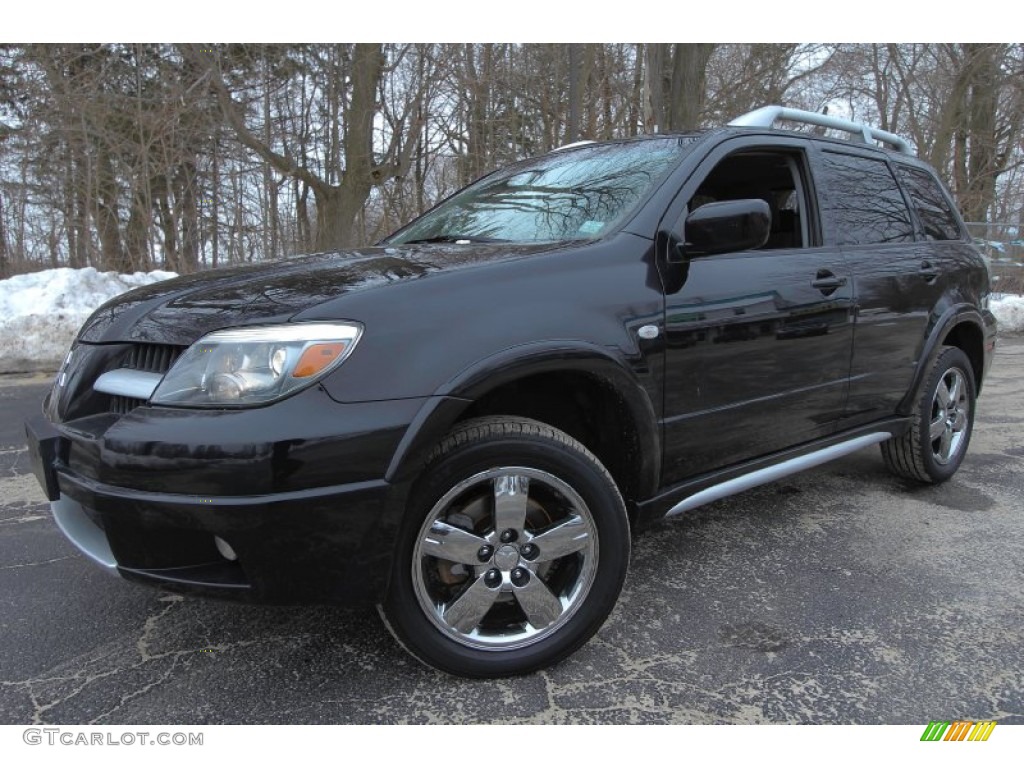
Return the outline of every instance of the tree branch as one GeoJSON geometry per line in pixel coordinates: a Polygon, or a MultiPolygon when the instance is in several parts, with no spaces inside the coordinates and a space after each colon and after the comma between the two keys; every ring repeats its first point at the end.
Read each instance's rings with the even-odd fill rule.
{"type": "Polygon", "coordinates": [[[183,57],[195,64],[198,70],[203,71],[210,90],[216,97],[223,115],[242,143],[281,173],[298,179],[309,185],[316,193],[323,194],[327,192],[329,185],[308,169],[300,165],[291,158],[276,152],[254,134],[246,125],[240,107],[236,104],[224,82],[222,74],[216,61],[196,44],[181,44],[179,49],[183,57]]]}

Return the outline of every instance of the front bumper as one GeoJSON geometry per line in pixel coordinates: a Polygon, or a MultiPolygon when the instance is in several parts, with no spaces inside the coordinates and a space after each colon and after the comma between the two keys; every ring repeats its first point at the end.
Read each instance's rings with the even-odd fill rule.
{"type": "Polygon", "coordinates": [[[259,602],[364,604],[379,601],[386,587],[397,529],[406,500],[407,484],[383,480],[400,441],[424,402],[417,400],[341,405],[312,389],[271,407],[242,411],[201,412],[143,407],[125,416],[93,417],[55,426],[40,415],[26,421],[26,433],[35,474],[49,497],[55,520],[68,539],[94,561],[119,576],[180,591],[259,602]],[[218,549],[215,536],[227,543],[237,558],[229,559],[218,549]],[[330,477],[342,482],[321,484],[330,477]]]}

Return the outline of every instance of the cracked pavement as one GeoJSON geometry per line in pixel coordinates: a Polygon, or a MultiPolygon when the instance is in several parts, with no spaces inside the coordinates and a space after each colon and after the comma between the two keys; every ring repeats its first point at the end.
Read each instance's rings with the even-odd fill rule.
{"type": "Polygon", "coordinates": [[[1024,477],[1024,415],[1021,411],[1024,338],[1002,338],[978,411],[970,453],[959,473],[942,487],[919,487],[888,476],[876,448],[691,512],[637,538],[625,591],[604,629],[572,658],[543,673],[502,681],[466,681],[428,670],[401,652],[373,611],[245,606],[166,594],[112,578],[92,565],[61,537],[30,469],[20,422],[43,399],[46,379],[0,378],[0,722],[13,724],[279,723],[923,723],[939,718],[1024,723],[1024,477]]]}

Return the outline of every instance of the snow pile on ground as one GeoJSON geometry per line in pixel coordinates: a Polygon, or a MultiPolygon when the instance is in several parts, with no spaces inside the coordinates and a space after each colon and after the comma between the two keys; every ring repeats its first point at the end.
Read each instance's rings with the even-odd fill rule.
{"type": "Polygon", "coordinates": [[[57,268],[0,280],[0,373],[23,371],[53,371],[57,369],[79,328],[94,310],[108,300],[130,289],[178,276],[174,272],[159,271],[124,274],[100,272],[91,267],[82,269],[57,268]]]}
{"type": "Polygon", "coordinates": [[[997,319],[999,324],[998,329],[1000,333],[1015,332],[1019,333],[1024,332],[1024,296],[1014,295],[1004,295],[991,301],[990,308],[997,319]]]}

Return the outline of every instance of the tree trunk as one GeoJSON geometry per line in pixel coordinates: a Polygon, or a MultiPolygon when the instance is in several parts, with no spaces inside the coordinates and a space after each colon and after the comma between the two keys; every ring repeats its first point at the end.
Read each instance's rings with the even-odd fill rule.
{"type": "Polygon", "coordinates": [[[353,51],[350,77],[352,85],[351,96],[345,110],[346,137],[344,150],[345,170],[339,185],[313,187],[317,205],[317,232],[315,248],[319,250],[352,246],[361,242],[362,233],[356,230],[356,220],[368,198],[374,182],[373,143],[373,121],[378,109],[376,95],[384,65],[384,56],[381,44],[356,44],[353,51]]]}
{"type": "Polygon", "coordinates": [[[108,149],[100,145],[97,149],[97,178],[95,215],[97,230],[101,246],[101,265],[103,269],[125,272],[130,265],[130,261],[126,257],[120,236],[118,203],[119,191],[108,149]]]}
{"type": "Polygon", "coordinates": [[[205,199],[203,204],[209,206],[210,214],[211,254],[211,268],[217,268],[219,260],[219,234],[220,226],[219,222],[220,216],[219,202],[222,186],[220,176],[220,155],[219,151],[220,131],[218,127],[214,134],[212,145],[213,156],[211,166],[211,188],[209,198],[205,199]]]}
{"type": "Polygon", "coordinates": [[[132,272],[149,268],[149,240],[148,236],[151,224],[151,203],[148,179],[137,179],[133,192],[129,216],[125,231],[125,244],[126,252],[122,271],[132,272]]]}
{"type": "Polygon", "coordinates": [[[0,193],[0,280],[10,276],[10,258],[6,230],[4,222],[4,204],[3,195],[0,193]]]}
{"type": "Polygon", "coordinates": [[[667,129],[667,122],[665,118],[663,76],[666,44],[646,44],[645,51],[644,84],[644,128],[646,132],[659,132],[667,129]]]}
{"type": "Polygon", "coordinates": [[[477,46],[473,44],[465,44],[465,80],[464,91],[466,103],[466,152],[460,175],[460,184],[466,184],[483,174],[489,163],[488,157],[489,85],[490,76],[489,67],[492,57],[493,44],[483,44],[480,48],[480,67],[477,62],[477,46]]]}
{"type": "Polygon", "coordinates": [[[195,158],[183,162],[178,172],[178,194],[181,229],[180,271],[186,274],[195,272],[199,269],[200,229],[198,210],[199,204],[197,198],[197,172],[195,158]]]}
{"type": "Polygon", "coordinates": [[[942,103],[930,155],[925,159],[941,173],[947,173],[950,168],[950,153],[953,152],[953,176],[963,169],[963,182],[966,188],[966,169],[960,167],[960,162],[965,159],[963,155],[958,156],[970,83],[970,73],[962,55],[957,50],[955,46],[949,45],[942,48],[954,68],[953,82],[942,103]]]}
{"type": "Polygon", "coordinates": [[[584,84],[583,73],[584,69],[581,62],[582,53],[580,44],[568,44],[569,99],[565,141],[571,143],[578,141],[580,137],[581,116],[583,104],[583,96],[584,84]]]}
{"type": "Polygon", "coordinates": [[[636,44],[634,51],[633,84],[632,97],[629,102],[628,120],[629,124],[627,130],[628,136],[635,136],[645,127],[644,114],[644,77],[645,69],[644,65],[645,53],[645,44],[636,44]]]}
{"type": "Polygon", "coordinates": [[[602,128],[600,136],[601,140],[610,140],[613,136],[614,129],[613,102],[613,96],[611,82],[614,75],[613,68],[617,62],[615,58],[609,55],[604,46],[597,48],[599,57],[598,66],[602,108],[602,128]]]}
{"type": "Polygon", "coordinates": [[[74,243],[69,253],[69,263],[72,268],[81,268],[89,265],[90,244],[90,235],[88,225],[88,176],[85,162],[81,148],[76,140],[72,145],[72,161],[73,207],[70,227],[74,232],[74,243]]]}
{"type": "Polygon", "coordinates": [[[997,102],[1000,74],[999,68],[1000,48],[999,44],[964,44],[971,72],[971,80],[968,113],[968,184],[967,193],[961,202],[966,219],[970,221],[985,221],[996,195],[996,181],[1001,169],[997,161],[998,143],[996,132],[997,102]]]}
{"type": "Polygon", "coordinates": [[[75,193],[76,185],[74,175],[75,165],[71,146],[67,145],[62,159],[64,168],[63,179],[63,189],[62,210],[68,253],[68,264],[73,268],[84,266],[84,264],[76,264],[76,258],[79,252],[77,241],[78,230],[75,224],[76,207],[75,202],[75,193]]]}
{"type": "Polygon", "coordinates": [[[584,44],[583,49],[583,70],[580,74],[581,89],[586,87],[585,103],[587,104],[585,124],[582,129],[582,137],[591,140],[598,138],[597,126],[598,118],[598,83],[596,77],[596,56],[594,44],[584,44]]]}
{"type": "Polygon", "coordinates": [[[716,44],[680,44],[674,46],[673,62],[669,98],[669,113],[668,128],[672,131],[685,131],[694,130],[700,127],[700,121],[706,96],[706,86],[707,66],[716,44]]]}
{"type": "Polygon", "coordinates": [[[171,271],[181,271],[176,224],[176,218],[166,185],[162,185],[160,189],[154,191],[154,203],[163,237],[163,261],[162,268],[171,271]]]}

